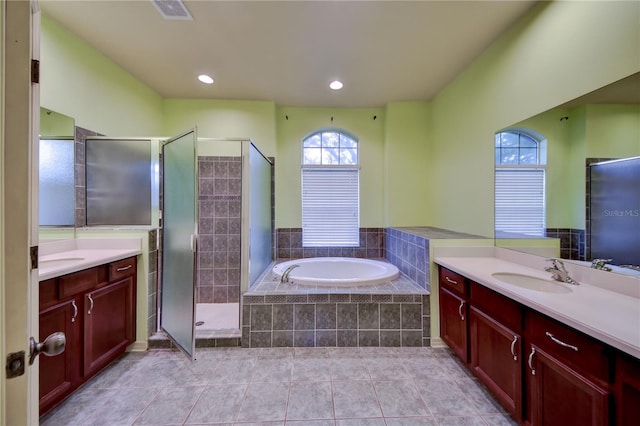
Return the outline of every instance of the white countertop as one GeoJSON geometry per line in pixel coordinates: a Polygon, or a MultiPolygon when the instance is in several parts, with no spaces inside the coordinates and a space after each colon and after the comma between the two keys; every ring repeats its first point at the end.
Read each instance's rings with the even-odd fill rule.
{"type": "Polygon", "coordinates": [[[141,253],[141,238],[118,238],[116,239],[77,239],[47,242],[40,244],[39,269],[39,280],[41,281],[75,272],[118,260],[137,255],[141,253]]]}
{"type": "Polygon", "coordinates": [[[491,275],[497,272],[507,272],[533,276],[549,280],[550,274],[544,271],[495,257],[435,257],[435,262],[539,312],[559,321],[635,357],[640,359],[640,298],[607,289],[594,285],[582,282],[578,286],[561,283],[557,283],[571,290],[567,293],[549,293],[531,290],[501,282],[491,275]]]}

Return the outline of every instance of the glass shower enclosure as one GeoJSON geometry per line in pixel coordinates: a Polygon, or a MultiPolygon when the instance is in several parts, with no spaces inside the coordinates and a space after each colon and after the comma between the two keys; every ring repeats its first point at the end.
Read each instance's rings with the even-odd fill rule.
{"type": "Polygon", "coordinates": [[[273,260],[273,163],[249,140],[217,139],[197,139],[194,134],[186,134],[165,144],[163,160],[163,258],[161,271],[162,281],[160,311],[161,327],[187,355],[193,358],[196,338],[217,338],[241,337],[241,294],[262,275],[273,260]]]}

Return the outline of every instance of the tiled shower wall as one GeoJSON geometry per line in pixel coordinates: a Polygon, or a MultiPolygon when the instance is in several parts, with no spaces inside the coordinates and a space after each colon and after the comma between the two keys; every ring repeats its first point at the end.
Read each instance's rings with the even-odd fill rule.
{"type": "Polygon", "coordinates": [[[545,236],[551,238],[558,238],[560,241],[560,257],[564,259],[579,260],[586,260],[586,231],[581,229],[561,228],[546,228],[545,232],[545,236]]]}
{"type": "Polygon", "coordinates": [[[93,131],[76,126],[75,129],[74,139],[75,151],[75,169],[74,173],[75,185],[75,227],[82,227],[86,226],[86,188],[85,159],[85,141],[87,137],[99,136],[101,135],[93,131]]]}
{"type": "Polygon", "coordinates": [[[242,163],[240,157],[216,156],[200,156],[198,160],[198,185],[199,231],[197,303],[238,303],[240,284],[240,255],[242,163]]]}
{"type": "Polygon", "coordinates": [[[373,259],[378,258],[383,258],[385,255],[385,249],[384,228],[360,228],[360,247],[302,247],[302,228],[278,228],[276,232],[276,254],[278,259],[295,259],[315,257],[344,257],[367,258],[373,259]]]}
{"type": "Polygon", "coordinates": [[[159,229],[151,229],[148,234],[148,249],[149,253],[148,262],[149,262],[148,269],[147,283],[148,299],[148,331],[149,335],[155,333],[158,327],[157,324],[158,289],[159,254],[158,247],[158,243],[159,229]]]}

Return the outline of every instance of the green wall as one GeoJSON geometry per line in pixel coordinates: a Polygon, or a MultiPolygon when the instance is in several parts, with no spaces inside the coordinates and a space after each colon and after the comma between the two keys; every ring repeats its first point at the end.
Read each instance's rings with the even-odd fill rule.
{"type": "Polygon", "coordinates": [[[384,206],[383,202],[384,172],[384,116],[385,112],[383,108],[359,108],[355,109],[341,108],[304,108],[282,107],[277,109],[276,121],[278,146],[275,166],[276,172],[276,227],[301,227],[301,142],[303,137],[312,132],[324,128],[336,128],[343,129],[357,136],[359,140],[360,180],[360,227],[380,227],[384,225],[384,206]]]}
{"type": "Polygon", "coordinates": [[[385,176],[384,194],[385,226],[405,226],[432,225],[431,208],[433,201],[429,196],[430,174],[432,159],[429,145],[430,125],[430,106],[428,102],[393,102],[386,105],[384,146],[385,164],[384,172],[385,176]]]}
{"type": "Polygon", "coordinates": [[[640,71],[640,2],[545,2],[538,5],[486,51],[435,98],[431,106],[431,154],[432,184],[428,195],[433,201],[432,225],[487,236],[493,235],[493,140],[496,131],[634,73],[640,71]]]}
{"type": "MultiPolygon", "coordinates": [[[[354,133],[361,140],[361,225],[365,227],[416,225],[430,225],[491,237],[493,233],[493,142],[495,132],[640,70],[640,2],[544,2],[536,6],[430,102],[394,102],[380,108],[336,109],[278,107],[274,102],[179,99],[164,99],[46,16],[42,26],[42,105],[75,118],[77,125],[111,135],[175,135],[197,125],[199,137],[230,137],[251,138],[267,156],[276,156],[276,226],[281,227],[300,227],[300,140],[308,133],[323,127],[339,127],[354,133]]],[[[579,163],[579,156],[598,151],[588,136],[601,133],[596,129],[590,132],[579,125],[581,113],[587,118],[593,111],[577,111],[568,124],[573,135],[584,132],[584,143],[574,141],[549,153],[550,163],[579,163]]],[[[549,177],[554,186],[568,192],[574,206],[584,199],[575,189],[577,174],[567,183],[554,170],[549,177]]],[[[569,219],[560,210],[550,211],[549,224],[579,222],[579,212],[574,208],[569,219]]],[[[560,197],[559,192],[551,192],[549,202],[560,197]]],[[[554,129],[554,134],[565,132],[566,127],[554,129]]]]}
{"type": "Polygon", "coordinates": [[[216,138],[251,139],[266,156],[276,156],[275,103],[270,101],[240,101],[218,100],[182,99],[165,99],[163,113],[164,119],[163,134],[167,136],[180,134],[196,126],[198,138],[216,138]]]}
{"type": "Polygon", "coordinates": [[[161,97],[116,64],[54,21],[43,14],[41,21],[41,79],[40,102],[42,106],[74,118],[76,125],[107,135],[118,136],[148,136],[161,134],[162,128],[163,114],[161,97]]]}
{"type": "Polygon", "coordinates": [[[640,105],[586,105],[586,156],[593,158],[621,158],[640,155],[640,105]]]}

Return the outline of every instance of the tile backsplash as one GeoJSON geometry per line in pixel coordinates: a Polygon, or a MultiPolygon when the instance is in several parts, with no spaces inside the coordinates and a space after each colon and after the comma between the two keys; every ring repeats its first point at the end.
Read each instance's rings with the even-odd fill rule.
{"type": "Polygon", "coordinates": [[[276,259],[294,259],[314,257],[334,257],[377,258],[384,258],[385,254],[384,252],[385,248],[384,228],[360,228],[360,245],[357,247],[302,247],[302,228],[278,228],[276,231],[276,259]]]}

